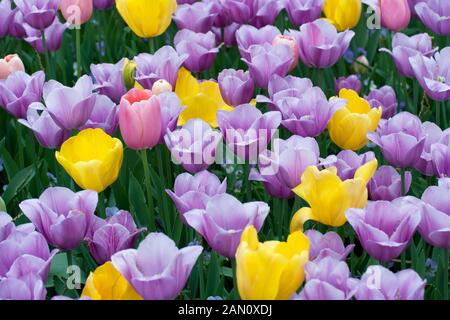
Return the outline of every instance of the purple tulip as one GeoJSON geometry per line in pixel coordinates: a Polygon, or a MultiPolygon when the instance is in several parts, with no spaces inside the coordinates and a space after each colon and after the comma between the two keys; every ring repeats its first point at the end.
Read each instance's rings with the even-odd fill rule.
{"type": "Polygon", "coordinates": [[[224,69],[218,76],[218,81],[221,94],[225,102],[229,105],[235,107],[239,105],[249,103],[253,97],[254,89],[254,83],[248,71],[229,69],[224,69]]]}
{"type": "Polygon", "coordinates": [[[90,116],[86,123],[80,127],[80,131],[89,128],[99,128],[101,129],[113,137],[118,125],[118,107],[111,99],[104,95],[96,95],[94,107],[90,116]]]}
{"type": "Polygon", "coordinates": [[[8,30],[9,34],[14,37],[20,39],[25,38],[27,35],[25,27],[27,24],[25,23],[23,15],[21,11],[17,8],[15,8],[13,12],[13,17],[8,30]]]}
{"type": "Polygon", "coordinates": [[[355,246],[354,244],[349,245],[345,248],[343,241],[337,233],[331,231],[323,234],[316,230],[310,229],[305,232],[305,234],[308,238],[310,242],[310,247],[309,260],[311,261],[323,259],[329,257],[336,259],[336,260],[345,261],[347,257],[352,251],[355,246]]]}
{"type": "Polygon", "coordinates": [[[224,28],[232,24],[234,24],[239,25],[236,23],[234,23],[228,15],[221,0],[204,0],[201,2],[210,3],[212,6],[212,11],[216,16],[214,21],[214,25],[215,27],[224,28]]]}
{"type": "Polygon", "coordinates": [[[145,53],[140,54],[134,58],[137,66],[135,80],[146,89],[151,90],[154,83],[159,80],[163,79],[169,82],[174,88],[178,77],[178,71],[188,56],[186,55],[179,55],[172,46],[164,46],[156,51],[153,55],[145,53]]]}
{"type": "Polygon", "coordinates": [[[51,80],[45,84],[43,92],[43,97],[47,108],[46,109],[58,125],[68,130],[78,129],[84,126],[90,118],[96,103],[96,94],[92,93],[94,87],[91,78],[86,75],[78,79],[74,87],[67,87],[54,80],[51,80]]]}
{"type": "Polygon", "coordinates": [[[210,31],[206,33],[197,33],[188,29],[184,29],[177,32],[174,39],[174,44],[177,51],[181,56],[185,55],[188,57],[184,62],[184,66],[192,72],[202,72],[208,70],[213,62],[219,50],[216,46],[216,38],[213,32],[210,31]]]}
{"type": "Polygon", "coordinates": [[[86,240],[91,254],[98,264],[101,265],[110,260],[112,255],[120,251],[134,247],[135,241],[140,233],[146,230],[146,228],[137,229],[137,228],[130,213],[126,211],[120,211],[106,220],[94,216],[94,222],[85,240],[86,240]]]}
{"type": "MultiPolygon", "coordinates": [[[[381,166],[377,170],[367,186],[369,194],[370,199],[374,201],[380,200],[391,201],[398,198],[402,196],[401,183],[401,177],[397,170],[390,166],[381,166]]],[[[410,172],[405,172],[404,185],[404,189],[405,195],[409,191],[411,184],[412,180],[412,176],[410,172]]]]}
{"type": "Polygon", "coordinates": [[[211,197],[225,193],[227,188],[226,177],[222,183],[221,183],[217,176],[205,170],[193,175],[186,173],[181,174],[176,178],[173,191],[166,189],[167,194],[170,196],[178,211],[183,222],[187,223],[183,215],[187,212],[194,209],[205,209],[207,203],[211,197]]]}
{"type": "Polygon", "coordinates": [[[232,47],[237,45],[237,41],[236,36],[237,31],[240,27],[240,25],[236,23],[233,23],[223,28],[223,39],[224,45],[228,47],[232,47]]]}
{"type": "Polygon", "coordinates": [[[187,122],[183,128],[172,132],[168,131],[164,138],[167,146],[171,152],[173,161],[182,165],[184,169],[191,173],[199,172],[208,168],[215,160],[217,147],[222,139],[222,134],[219,132],[212,129],[207,123],[200,119],[192,119],[187,122]]]}
{"type": "Polygon", "coordinates": [[[291,35],[295,37],[299,46],[299,55],[301,60],[308,66],[318,68],[327,68],[333,66],[343,55],[348,48],[355,33],[350,30],[338,33],[335,27],[325,20],[320,19],[302,25],[299,32],[291,31],[291,35]]]}
{"type": "Polygon", "coordinates": [[[27,234],[32,232],[35,231],[33,224],[29,223],[20,225],[16,227],[14,223],[12,218],[5,212],[0,212],[0,242],[4,241],[5,240],[16,230],[24,233],[27,234]]]}
{"type": "Polygon", "coordinates": [[[274,26],[269,25],[259,29],[249,25],[242,25],[236,32],[236,39],[240,53],[242,59],[251,60],[250,51],[250,47],[254,45],[272,44],[272,43],[276,36],[281,34],[279,30],[274,26]]]}
{"type": "Polygon", "coordinates": [[[113,0],[93,0],[93,4],[95,9],[103,10],[111,8],[115,3],[115,1],[113,0]]]}
{"type": "Polygon", "coordinates": [[[363,154],[359,155],[355,152],[350,150],[344,150],[339,152],[336,156],[332,155],[327,158],[320,164],[327,168],[333,166],[337,168],[337,174],[342,180],[353,179],[357,169],[371,160],[375,159],[375,154],[371,151],[367,152],[363,154]]]}
{"type": "Polygon", "coordinates": [[[450,65],[448,62],[450,59],[450,47],[446,47],[439,52],[436,52],[432,59],[422,55],[417,55],[409,59],[416,79],[431,99],[438,101],[444,101],[450,99],[450,65]]]}
{"type": "Polygon", "coordinates": [[[362,276],[355,296],[357,300],[423,300],[424,297],[426,281],[422,280],[418,274],[413,269],[407,269],[394,273],[387,269],[379,265],[374,265],[368,267],[366,272],[362,276]]]}
{"type": "Polygon", "coordinates": [[[225,11],[231,18],[234,22],[242,24],[249,24],[259,28],[268,25],[273,25],[277,16],[283,7],[282,3],[277,0],[227,0],[222,2],[225,11]]]}
{"type": "Polygon", "coordinates": [[[382,153],[385,159],[392,165],[404,168],[409,167],[413,167],[419,160],[423,151],[426,137],[422,131],[422,123],[418,117],[408,112],[401,112],[393,117],[380,123],[376,132],[372,132],[367,135],[369,139],[381,148],[382,153]]]}
{"type": "Polygon", "coordinates": [[[281,122],[281,114],[276,111],[268,112],[264,114],[258,109],[251,105],[247,104],[236,107],[232,112],[222,111],[217,111],[217,119],[218,123],[227,145],[232,151],[237,156],[244,160],[253,160],[262,152],[266,149],[268,144],[275,133],[281,122]]]}
{"type": "Polygon", "coordinates": [[[250,73],[257,86],[264,89],[268,88],[269,82],[273,75],[278,75],[282,77],[286,76],[290,69],[292,62],[292,52],[289,46],[285,45],[274,46],[266,43],[261,45],[254,45],[249,48],[250,59],[241,58],[248,65],[250,73]]]}
{"type": "Polygon", "coordinates": [[[432,146],[440,141],[443,136],[443,132],[435,123],[426,121],[422,125],[422,130],[425,136],[425,142],[423,151],[420,159],[414,166],[418,171],[427,176],[432,176],[437,174],[434,164],[434,160],[436,160],[440,157],[432,158],[432,146]]]}
{"type": "Polygon", "coordinates": [[[289,18],[293,25],[299,27],[304,24],[310,22],[314,21],[320,18],[324,1],[325,0],[286,0],[284,5],[288,14],[289,18]]]}
{"type": "Polygon", "coordinates": [[[60,0],[14,0],[14,2],[19,9],[22,13],[24,17],[25,22],[34,28],[42,31],[51,25],[55,19],[59,8],[60,0]]]}
{"type": "Polygon", "coordinates": [[[45,286],[44,282],[38,275],[31,273],[19,278],[15,277],[9,277],[5,278],[0,281],[0,300],[45,300],[47,292],[45,286]]]}
{"type": "Polygon", "coordinates": [[[320,151],[317,142],[312,138],[305,138],[297,136],[291,136],[288,140],[274,139],[273,144],[273,151],[266,150],[261,153],[258,158],[259,171],[252,170],[249,179],[256,181],[262,181],[267,192],[274,197],[285,198],[290,198],[294,195],[292,189],[301,184],[301,177],[304,171],[307,167],[317,165],[319,160],[320,151]]]}
{"type": "Polygon", "coordinates": [[[330,257],[325,257],[325,258],[307,263],[305,267],[306,283],[303,289],[298,296],[298,300],[351,300],[358,288],[359,281],[350,277],[351,276],[350,271],[346,263],[330,257]]]}
{"type": "Polygon", "coordinates": [[[104,64],[91,64],[90,68],[92,75],[96,83],[93,88],[99,92],[99,93],[107,96],[113,101],[117,104],[119,104],[121,99],[127,92],[123,77],[123,72],[124,58],[115,64],[102,63],[104,64]]]}
{"type": "Polygon", "coordinates": [[[398,106],[396,94],[392,87],[386,85],[378,89],[374,89],[370,91],[369,95],[364,98],[369,102],[369,103],[372,108],[377,108],[382,107],[382,119],[388,119],[394,116],[397,111],[397,106],[398,106]]]}
{"type": "Polygon", "coordinates": [[[392,43],[392,51],[385,49],[381,50],[387,52],[392,55],[394,62],[399,73],[404,76],[412,78],[415,75],[410,62],[410,58],[415,56],[419,54],[429,57],[433,54],[435,50],[433,49],[431,37],[426,33],[417,34],[410,37],[402,33],[397,33],[393,36],[392,43]]]}
{"type": "Polygon", "coordinates": [[[147,300],[166,300],[175,299],[184,287],[194,265],[203,249],[201,246],[189,246],[179,250],[173,241],[165,235],[161,233],[151,233],[140,243],[138,249],[129,249],[118,252],[112,256],[112,262],[114,266],[128,281],[134,288],[138,294],[147,300]]]}
{"type": "Polygon", "coordinates": [[[347,77],[339,77],[335,82],[335,91],[337,95],[339,94],[340,90],[344,88],[346,89],[350,89],[358,93],[360,92],[361,88],[361,83],[358,76],[356,75],[351,75],[347,77]]]}
{"type": "Polygon", "coordinates": [[[58,125],[55,122],[48,112],[42,108],[40,103],[34,103],[29,106],[27,113],[27,118],[18,120],[21,124],[29,128],[34,134],[40,145],[44,147],[44,148],[53,149],[59,148],[65,140],[67,140],[70,136],[71,132],[62,128],[58,125]]]}
{"type": "Polygon", "coordinates": [[[2,21],[1,25],[0,26],[0,37],[4,37],[8,34],[10,25],[14,17],[14,10],[12,10],[11,4],[11,0],[1,0],[0,3],[0,21],[2,21]]]}
{"type": "MultiPolygon", "coordinates": [[[[63,34],[68,27],[69,27],[69,23],[61,23],[57,17],[49,27],[45,29],[44,33],[45,33],[47,49],[50,52],[54,52],[58,51],[61,46],[63,38],[63,34]]],[[[27,34],[24,40],[33,46],[39,53],[44,54],[45,52],[41,33],[39,30],[32,28],[27,25],[24,25],[27,34]]]]}
{"type": "Polygon", "coordinates": [[[184,109],[184,107],[181,107],[181,103],[180,100],[176,94],[172,92],[166,92],[168,93],[163,93],[157,96],[160,102],[161,114],[161,122],[162,120],[161,129],[160,144],[164,144],[164,137],[169,131],[172,132],[176,129],[178,121],[179,116],[184,109]]]}
{"type": "Polygon", "coordinates": [[[446,177],[450,176],[450,145],[439,142],[431,145],[431,163],[432,161],[434,171],[438,177],[446,177]]]}
{"type": "Polygon", "coordinates": [[[87,190],[75,193],[69,189],[60,187],[46,189],[38,199],[24,200],[19,206],[24,214],[36,227],[38,231],[42,233],[49,243],[62,250],[70,250],[77,247],[87,234],[98,202],[98,196],[95,191],[87,190]]]}
{"type": "Polygon", "coordinates": [[[389,261],[399,256],[406,247],[414,234],[421,220],[421,215],[418,207],[410,203],[403,198],[398,198],[391,202],[385,201],[381,201],[369,202],[365,209],[359,209],[351,208],[346,211],[346,216],[350,224],[355,230],[363,248],[374,258],[384,261],[389,261]]]}
{"type": "Polygon", "coordinates": [[[430,0],[426,1],[421,1],[415,5],[415,10],[422,23],[434,32],[440,35],[446,36],[450,35],[450,6],[448,1],[442,0],[430,0]]]}
{"type": "Polygon", "coordinates": [[[45,74],[43,71],[39,71],[31,75],[31,76],[21,71],[13,72],[6,80],[0,82],[0,104],[3,108],[16,117],[23,119],[27,117],[27,111],[29,106],[34,102],[40,102],[45,79],[45,74]]]}
{"type": "Polygon", "coordinates": [[[197,32],[202,33],[206,33],[211,30],[217,16],[217,13],[214,9],[214,3],[210,2],[197,2],[193,4],[186,4],[178,6],[173,18],[179,30],[184,29],[188,29],[197,32]]]}
{"type": "Polygon", "coordinates": [[[260,230],[270,210],[269,206],[265,203],[261,202],[250,202],[244,204],[234,197],[225,193],[224,194],[216,195],[210,198],[206,205],[206,209],[194,209],[184,214],[187,224],[193,228],[204,237],[212,249],[216,251],[221,255],[231,259],[235,257],[236,250],[240,242],[241,236],[244,230],[248,226],[253,225],[256,230],[260,230]]]}

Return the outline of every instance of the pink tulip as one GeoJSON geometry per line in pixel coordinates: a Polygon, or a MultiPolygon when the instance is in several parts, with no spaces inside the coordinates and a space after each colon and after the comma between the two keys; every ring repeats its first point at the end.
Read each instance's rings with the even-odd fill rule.
{"type": "Polygon", "coordinates": [[[93,11],[93,0],[61,0],[60,7],[62,14],[68,23],[74,25],[78,26],[85,23],[91,18],[93,11]]]}
{"type": "Polygon", "coordinates": [[[407,27],[409,23],[411,16],[411,11],[407,0],[380,0],[381,16],[381,22],[382,26],[393,31],[398,31],[407,27]]]}
{"type": "Polygon", "coordinates": [[[122,136],[129,148],[137,150],[151,148],[157,145],[159,141],[161,130],[161,115],[160,102],[158,97],[152,94],[150,90],[131,89],[128,93],[123,96],[121,100],[119,112],[119,123],[122,136]]]}
{"type": "Polygon", "coordinates": [[[25,71],[24,65],[23,64],[20,58],[17,54],[9,54],[11,55],[7,55],[4,59],[0,59],[0,80],[5,80],[12,73],[18,71],[25,71]]]}
{"type": "Polygon", "coordinates": [[[273,46],[281,45],[285,45],[289,47],[291,51],[292,55],[292,61],[291,65],[290,70],[292,70],[296,67],[298,63],[299,55],[298,45],[296,40],[294,37],[286,35],[277,35],[274,39],[272,43],[273,46]]]}

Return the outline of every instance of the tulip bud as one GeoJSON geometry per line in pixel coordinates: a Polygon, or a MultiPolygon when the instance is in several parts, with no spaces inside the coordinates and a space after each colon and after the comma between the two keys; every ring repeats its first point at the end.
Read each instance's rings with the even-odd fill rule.
{"type": "Polygon", "coordinates": [[[353,70],[357,73],[362,74],[366,74],[368,70],[369,64],[369,62],[366,56],[362,55],[357,58],[355,63],[352,66],[353,70]]]}
{"type": "Polygon", "coordinates": [[[0,59],[0,80],[4,80],[5,79],[12,73],[16,71],[25,71],[25,69],[23,63],[20,58],[17,54],[9,54],[11,55],[7,55],[4,59],[0,59]]]}
{"type": "Polygon", "coordinates": [[[61,0],[60,7],[61,12],[65,19],[68,23],[75,26],[79,26],[87,22],[91,18],[93,11],[93,0],[61,0]]]}
{"type": "Polygon", "coordinates": [[[381,22],[382,26],[386,28],[394,31],[398,31],[407,27],[409,23],[411,17],[411,13],[408,2],[407,0],[380,0],[381,16],[381,22]]]}
{"type": "Polygon", "coordinates": [[[155,95],[159,95],[163,93],[172,92],[173,89],[170,83],[167,81],[163,79],[160,79],[153,84],[152,89],[152,93],[155,95]]]}
{"type": "Polygon", "coordinates": [[[274,39],[272,43],[273,46],[283,45],[287,45],[291,50],[292,54],[292,63],[290,68],[291,72],[296,66],[298,62],[299,56],[298,45],[296,40],[294,37],[285,35],[277,35],[274,39]]]}
{"type": "Polygon", "coordinates": [[[135,73],[137,66],[135,62],[135,61],[127,59],[124,60],[123,71],[123,77],[125,85],[128,91],[129,90],[135,87],[135,73]]]}

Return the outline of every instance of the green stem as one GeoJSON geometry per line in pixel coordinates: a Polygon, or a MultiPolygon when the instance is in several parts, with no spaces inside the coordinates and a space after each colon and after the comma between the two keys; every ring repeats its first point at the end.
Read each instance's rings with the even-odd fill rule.
{"type": "Polygon", "coordinates": [[[46,64],[46,71],[47,77],[51,79],[53,77],[52,66],[50,62],[50,58],[48,49],[47,44],[45,33],[43,30],[41,33],[43,48],[45,56],[46,64]]]}
{"type": "Polygon", "coordinates": [[[441,127],[441,123],[440,123],[441,121],[440,116],[441,110],[441,106],[438,102],[438,104],[436,104],[436,126],[437,124],[440,128],[441,127]]]}
{"type": "Polygon", "coordinates": [[[76,36],[76,51],[77,69],[77,77],[80,78],[81,76],[82,71],[81,58],[81,24],[80,26],[76,26],[75,30],[76,36]]]}
{"type": "Polygon", "coordinates": [[[442,101],[441,104],[440,108],[442,109],[443,117],[443,122],[444,128],[448,128],[447,113],[447,109],[445,105],[445,101],[442,101]]]}
{"type": "Polygon", "coordinates": [[[68,266],[74,265],[73,264],[73,257],[71,249],[70,251],[69,249],[66,253],[68,266]]]}
{"type": "Polygon", "coordinates": [[[97,210],[98,216],[104,219],[106,218],[105,201],[104,193],[103,192],[98,194],[98,205],[97,210]]]}
{"type": "Polygon", "coordinates": [[[403,168],[400,169],[401,179],[401,196],[406,196],[405,183],[405,169],[403,168]]]}
{"type": "Polygon", "coordinates": [[[164,145],[163,147],[162,145],[158,147],[156,151],[157,155],[158,174],[162,177],[162,181],[164,186],[161,189],[162,194],[161,195],[162,199],[163,212],[160,212],[161,217],[163,218],[165,230],[167,231],[169,230],[173,230],[170,224],[169,207],[168,209],[167,199],[164,191],[167,186],[166,175],[164,171],[164,165],[162,155],[164,145]]]}
{"type": "Polygon", "coordinates": [[[149,47],[149,53],[151,54],[155,53],[156,50],[155,45],[155,38],[150,38],[148,39],[149,47]]]}
{"type": "Polygon", "coordinates": [[[22,143],[21,138],[22,140],[22,125],[18,122],[16,122],[16,128],[17,146],[18,150],[19,162],[20,168],[23,168],[24,166],[24,155],[22,143]]]}
{"type": "Polygon", "coordinates": [[[147,154],[147,150],[143,149],[145,150],[140,150],[140,154],[141,160],[143,166],[146,191],[147,195],[147,202],[149,218],[148,224],[149,231],[155,231],[156,229],[156,224],[154,206],[151,188],[150,172],[147,154]]]}
{"type": "Polygon", "coordinates": [[[242,192],[244,195],[244,201],[250,201],[251,199],[251,183],[249,179],[249,175],[250,173],[251,167],[250,163],[245,163],[244,166],[244,171],[242,185],[242,192]]]}

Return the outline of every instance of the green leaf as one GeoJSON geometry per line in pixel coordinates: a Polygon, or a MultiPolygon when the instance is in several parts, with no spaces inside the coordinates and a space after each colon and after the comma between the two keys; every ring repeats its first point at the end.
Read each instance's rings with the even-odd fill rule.
{"type": "Polygon", "coordinates": [[[148,228],[150,224],[149,221],[149,214],[145,199],[144,193],[138,181],[130,171],[129,195],[130,208],[136,219],[140,227],[144,226],[148,228]]]}
{"type": "Polygon", "coordinates": [[[36,166],[34,164],[18,172],[10,181],[7,188],[2,197],[6,205],[15,197],[16,197],[23,188],[28,185],[35,175],[36,171],[35,170],[36,166]]]}

